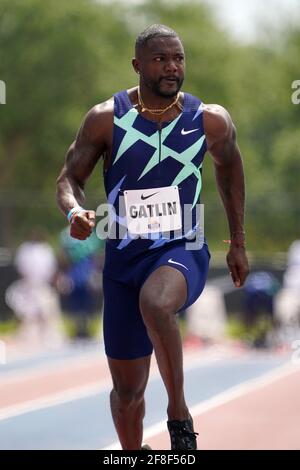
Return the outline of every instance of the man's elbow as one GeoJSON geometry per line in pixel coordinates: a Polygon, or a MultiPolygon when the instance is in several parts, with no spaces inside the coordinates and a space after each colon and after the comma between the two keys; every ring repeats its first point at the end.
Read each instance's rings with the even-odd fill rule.
{"type": "Polygon", "coordinates": [[[64,168],[59,175],[56,180],[56,184],[57,190],[65,183],[68,178],[67,179],[67,174],[64,168]]]}

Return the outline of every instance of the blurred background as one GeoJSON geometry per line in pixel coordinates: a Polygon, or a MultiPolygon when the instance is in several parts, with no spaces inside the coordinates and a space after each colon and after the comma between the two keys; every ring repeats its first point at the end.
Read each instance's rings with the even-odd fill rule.
{"type": "MultiPolygon", "coordinates": [[[[21,274],[15,259],[17,248],[36,231],[50,246],[58,261],[55,279],[48,279],[59,292],[63,312],[72,310],[71,305],[74,301],[68,297],[73,279],[69,271],[75,260],[61,234],[67,223],[55,203],[55,181],[62,165],[67,148],[74,139],[78,128],[87,110],[119,90],[136,84],[136,77],[130,64],[136,35],[149,24],[156,22],[165,23],[179,32],[186,50],[187,73],[184,89],[198,96],[206,103],[219,103],[229,109],[238,131],[238,140],[244,159],[247,189],[246,214],[247,241],[252,270],[271,271],[281,285],[287,264],[287,252],[293,241],[300,238],[299,158],[300,128],[300,105],[292,103],[292,83],[299,78],[300,27],[298,1],[269,0],[265,2],[253,1],[162,1],[158,0],[117,2],[82,0],[67,1],[17,0],[0,0],[0,78],[6,85],[6,104],[0,107],[0,333],[16,327],[12,304],[5,300],[6,288],[21,274]]],[[[226,274],[224,238],[228,238],[227,223],[216,188],[212,163],[208,155],[204,167],[202,201],[205,205],[205,230],[213,255],[211,276],[226,274]]],[[[86,189],[86,207],[95,208],[105,200],[100,161],[86,189]]],[[[241,293],[228,292],[228,314],[242,310],[241,293]]],[[[94,272],[91,279],[86,279],[93,295],[99,296],[94,272]]],[[[101,310],[101,302],[94,299],[87,301],[89,311],[101,310]]],[[[101,247],[96,245],[77,259],[96,252],[101,267],[101,247]]]]}
{"type": "MultiPolygon", "coordinates": [[[[212,254],[211,270],[208,285],[200,304],[184,314],[180,320],[185,344],[199,347],[211,342],[234,340],[250,347],[290,348],[291,342],[299,337],[300,307],[300,176],[300,97],[299,86],[300,28],[300,0],[224,0],[142,0],[138,1],[64,0],[0,0],[0,80],[6,84],[6,99],[0,105],[0,339],[9,352],[49,348],[60,348],[75,340],[101,341],[103,243],[95,236],[83,243],[70,239],[66,221],[55,204],[55,182],[62,166],[65,154],[85,114],[93,105],[109,98],[116,91],[136,85],[137,80],[131,66],[136,35],[151,23],[163,23],[175,29],[182,39],[186,54],[186,78],[183,89],[198,96],[206,103],[219,103],[228,109],[237,128],[239,145],[243,156],[247,186],[246,217],[247,244],[252,272],[244,289],[234,290],[227,269],[225,260],[227,247],[222,241],[228,238],[227,222],[216,187],[212,162],[208,154],[204,163],[202,201],[205,205],[205,230],[212,254]]],[[[105,200],[102,176],[102,163],[99,162],[86,188],[86,208],[94,209],[105,200]]]]}

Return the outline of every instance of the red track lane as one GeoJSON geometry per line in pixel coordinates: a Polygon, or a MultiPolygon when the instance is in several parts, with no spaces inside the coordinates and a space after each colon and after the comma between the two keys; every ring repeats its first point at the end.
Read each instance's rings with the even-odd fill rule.
{"type": "Polygon", "coordinates": [[[35,373],[28,371],[28,378],[23,374],[19,377],[7,378],[3,377],[0,381],[0,410],[6,407],[25,403],[25,402],[49,396],[75,388],[97,382],[110,377],[106,359],[100,359],[96,361],[94,360],[90,365],[82,362],[78,365],[74,364],[66,364],[65,367],[52,368],[48,372],[46,366],[44,372],[35,373]]]}
{"type": "MultiPolygon", "coordinates": [[[[106,356],[100,356],[93,355],[92,357],[75,361],[58,364],[58,367],[53,366],[49,367],[45,366],[44,370],[28,370],[28,377],[22,370],[18,377],[18,373],[14,373],[12,377],[0,377],[0,411],[15,405],[21,405],[27,402],[42,398],[50,398],[54,395],[63,392],[71,391],[79,387],[91,385],[97,382],[107,381],[111,381],[110,374],[107,362],[106,356]]],[[[192,351],[185,354],[185,360],[187,363],[199,356],[196,352],[192,351]]],[[[158,372],[156,361],[153,358],[151,362],[151,374],[158,372]]]]}
{"type": "MultiPolygon", "coordinates": [[[[283,450],[300,450],[300,369],[292,371],[289,375],[277,379],[273,382],[255,390],[248,391],[244,395],[204,412],[194,418],[195,429],[199,431],[198,446],[201,450],[283,450]]],[[[164,431],[148,439],[147,443],[154,449],[170,449],[168,432],[164,431]]]]}
{"type": "MultiPolygon", "coordinates": [[[[260,387],[248,390],[243,394],[201,412],[198,416],[194,416],[195,428],[201,433],[198,440],[200,449],[300,449],[300,370],[296,369],[284,376],[278,377],[271,383],[267,383],[260,387]]],[[[3,410],[42,398],[47,399],[58,393],[72,390],[82,386],[110,380],[110,375],[105,357],[92,356],[83,360],[61,363],[57,366],[47,367],[43,370],[29,370],[27,375],[24,371],[0,379],[0,408],[3,410]]],[[[165,430],[146,440],[153,449],[170,449],[169,436],[165,430]]],[[[185,355],[185,365],[196,360],[201,364],[201,354],[188,351],[185,355]]],[[[152,374],[157,372],[156,361],[152,360],[152,374]]]]}

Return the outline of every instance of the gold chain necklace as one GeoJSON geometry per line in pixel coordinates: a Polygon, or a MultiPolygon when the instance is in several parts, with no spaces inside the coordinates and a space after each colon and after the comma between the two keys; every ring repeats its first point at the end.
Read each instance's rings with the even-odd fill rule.
{"type": "Polygon", "coordinates": [[[178,92],[176,98],[170,105],[163,109],[151,109],[146,107],[142,99],[140,91],[140,87],[138,87],[138,103],[141,108],[141,110],[142,112],[147,111],[151,114],[156,115],[161,115],[171,108],[172,107],[176,105],[178,105],[179,108],[182,109],[182,107],[180,103],[178,103],[179,98],[180,96],[180,92],[178,92]]]}

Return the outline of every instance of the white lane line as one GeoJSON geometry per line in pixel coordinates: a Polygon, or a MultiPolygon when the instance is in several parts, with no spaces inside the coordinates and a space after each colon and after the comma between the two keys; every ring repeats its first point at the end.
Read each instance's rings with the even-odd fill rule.
{"type": "MultiPolygon", "coordinates": [[[[109,371],[107,359],[103,352],[99,351],[100,352],[93,352],[86,356],[73,358],[75,357],[65,358],[58,362],[54,361],[47,364],[40,364],[29,369],[24,369],[7,372],[0,376],[0,386],[14,383],[25,380],[25,381],[43,377],[47,377],[52,373],[60,372],[66,369],[70,372],[70,369],[75,369],[87,368],[93,365],[100,365],[99,366],[107,365],[107,371],[109,371]]],[[[192,353],[190,357],[194,357],[197,353],[192,353]]]]}
{"type": "MultiPolygon", "coordinates": [[[[263,388],[296,372],[300,372],[300,366],[288,364],[280,367],[259,377],[246,381],[227,390],[209,399],[199,403],[191,408],[190,409],[192,416],[196,417],[245,395],[263,388]]],[[[157,423],[145,429],[143,439],[145,442],[150,438],[165,431],[166,431],[166,420],[157,423]]],[[[102,450],[120,450],[121,448],[119,442],[117,441],[106,447],[102,450]]]]}
{"type": "Polygon", "coordinates": [[[99,394],[111,388],[111,380],[106,379],[101,381],[96,381],[85,386],[76,387],[69,390],[44,397],[16,405],[10,406],[0,411],[0,421],[21,415],[26,413],[39,411],[39,410],[67,403],[73,401],[99,394]]]}
{"type": "MultiPolygon", "coordinates": [[[[43,397],[28,401],[18,404],[9,406],[2,409],[0,407],[0,421],[21,415],[27,413],[38,411],[42,409],[52,407],[69,402],[77,400],[105,392],[110,390],[112,382],[109,375],[101,381],[94,381],[94,382],[84,386],[74,387],[62,392],[45,395],[43,397]]],[[[216,362],[219,358],[214,356],[211,358],[199,359],[199,353],[192,353],[184,358],[185,366],[185,371],[186,371],[216,362]]],[[[149,382],[159,379],[160,377],[156,364],[153,360],[149,382]]]]}
{"type": "Polygon", "coordinates": [[[99,354],[93,354],[86,357],[81,357],[77,359],[72,358],[64,360],[58,363],[44,364],[29,371],[24,369],[21,371],[16,371],[8,372],[4,375],[0,377],[0,385],[8,385],[13,384],[17,382],[31,380],[43,377],[47,377],[52,374],[63,371],[66,368],[68,372],[72,369],[76,370],[79,369],[84,369],[99,364],[100,368],[103,364],[107,364],[106,358],[105,358],[99,354]]]}
{"type": "MultiPolygon", "coordinates": [[[[52,373],[60,372],[67,368],[68,370],[73,369],[89,368],[92,365],[99,365],[99,367],[107,364],[107,359],[105,354],[101,348],[99,351],[93,351],[82,356],[75,356],[63,358],[59,361],[54,360],[48,363],[44,363],[27,368],[5,372],[2,376],[0,373],[0,386],[30,380],[37,378],[47,377],[52,373]]],[[[189,369],[192,363],[192,369],[195,365],[193,364],[194,360],[203,366],[219,360],[225,360],[230,358],[237,359],[243,358],[245,351],[233,350],[217,346],[213,346],[207,349],[199,350],[184,351],[184,362],[185,370],[189,369]]],[[[247,358],[255,357],[255,355],[247,351],[247,358]]]]}

